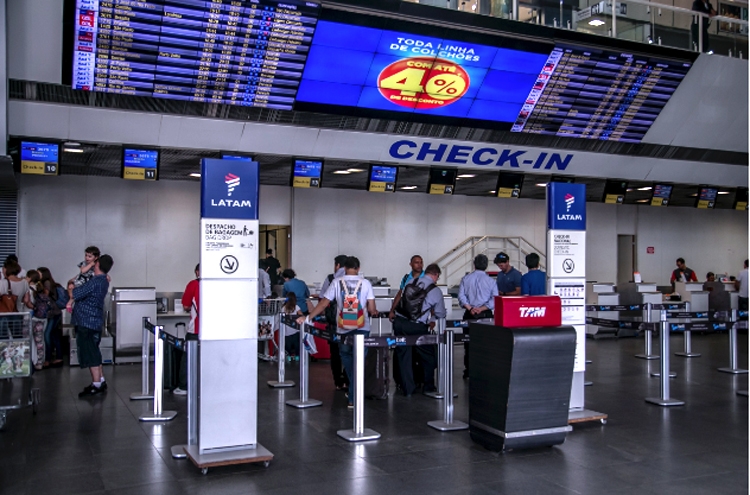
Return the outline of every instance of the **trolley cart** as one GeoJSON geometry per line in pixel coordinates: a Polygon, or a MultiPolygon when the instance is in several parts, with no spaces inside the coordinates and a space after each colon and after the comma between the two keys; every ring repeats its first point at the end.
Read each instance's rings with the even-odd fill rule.
{"type": "Polygon", "coordinates": [[[259,349],[258,358],[264,361],[277,361],[278,357],[278,347],[274,339],[274,332],[279,329],[280,319],[280,315],[285,299],[281,298],[277,299],[268,299],[259,301],[258,324],[258,342],[264,342],[264,349],[261,353],[259,349]]]}
{"type": "Polygon", "coordinates": [[[35,415],[40,395],[38,388],[32,388],[30,376],[32,371],[31,354],[32,345],[31,318],[29,313],[1,313],[0,318],[0,430],[3,430],[6,424],[8,411],[21,408],[28,405],[32,406],[32,411],[35,415]],[[17,381],[21,383],[20,392],[16,385],[17,381]]]}

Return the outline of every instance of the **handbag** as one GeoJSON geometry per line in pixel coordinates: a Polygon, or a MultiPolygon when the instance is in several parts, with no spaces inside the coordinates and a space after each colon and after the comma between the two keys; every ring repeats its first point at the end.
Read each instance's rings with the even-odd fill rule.
{"type": "Polygon", "coordinates": [[[6,279],[8,286],[8,293],[0,295],[0,313],[12,313],[17,312],[17,302],[18,296],[11,293],[11,284],[9,279],[6,279]]]}

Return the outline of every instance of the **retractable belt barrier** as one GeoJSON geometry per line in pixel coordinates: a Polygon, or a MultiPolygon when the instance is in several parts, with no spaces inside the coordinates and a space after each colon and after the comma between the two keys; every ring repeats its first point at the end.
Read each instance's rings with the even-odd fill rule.
{"type": "Polygon", "coordinates": [[[149,359],[148,344],[149,340],[148,335],[152,333],[155,337],[154,348],[154,392],[152,397],[154,402],[153,413],[144,414],[139,417],[139,421],[144,422],[162,422],[171,421],[177,415],[177,411],[163,411],[163,402],[164,342],[171,346],[181,350],[185,350],[185,340],[176,337],[164,331],[164,326],[153,325],[147,317],[143,317],[144,341],[143,367],[146,385],[143,391],[148,392],[148,365],[149,359]]]}
{"type": "Polygon", "coordinates": [[[586,311],[639,311],[644,310],[647,304],[651,304],[651,308],[654,310],[678,311],[685,308],[686,302],[680,302],[682,303],[662,304],[654,304],[650,303],[630,305],[586,305],[586,311]]]}

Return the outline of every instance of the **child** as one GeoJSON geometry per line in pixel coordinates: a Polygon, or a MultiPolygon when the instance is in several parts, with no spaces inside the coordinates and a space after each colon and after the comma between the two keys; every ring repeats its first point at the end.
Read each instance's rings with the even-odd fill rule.
{"type": "MultiPolygon", "coordinates": [[[[35,283],[30,285],[30,293],[35,292],[32,315],[32,333],[34,344],[34,348],[32,348],[32,359],[35,370],[39,370],[43,369],[46,351],[45,346],[45,331],[47,324],[47,317],[52,304],[49,292],[41,282],[40,280],[35,283]]],[[[34,272],[39,275],[35,270],[30,270],[29,273],[34,272]]]]}
{"type": "Polygon", "coordinates": [[[37,286],[41,279],[40,273],[36,270],[29,270],[26,275],[27,284],[29,289],[24,297],[23,301],[25,305],[31,312],[33,317],[33,313],[35,302],[36,297],[37,286]]]}
{"type": "MultiPolygon", "coordinates": [[[[90,280],[94,275],[94,265],[99,258],[101,253],[98,247],[94,246],[90,246],[85,249],[85,259],[77,265],[79,268],[79,274],[68,282],[73,284],[75,288],[80,287],[90,280]]],[[[65,305],[68,312],[72,312],[73,301],[71,300],[65,305]]]]}
{"type": "MultiPolygon", "coordinates": [[[[299,341],[298,330],[283,324],[285,335],[285,350],[287,354],[287,361],[291,361],[293,356],[295,361],[299,361],[299,354],[300,350],[299,341]]],[[[296,296],[293,292],[289,292],[281,313],[283,315],[292,315],[303,316],[303,313],[297,304],[297,300],[296,296]]]]}

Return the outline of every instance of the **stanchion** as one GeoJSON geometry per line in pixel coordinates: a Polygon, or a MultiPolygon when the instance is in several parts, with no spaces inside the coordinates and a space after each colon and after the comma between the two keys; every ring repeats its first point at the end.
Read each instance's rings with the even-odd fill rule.
{"type": "MultiPolygon", "coordinates": [[[[660,312],[660,339],[661,347],[663,350],[664,341],[664,337],[661,335],[666,332],[667,350],[669,347],[669,343],[670,329],[668,321],[667,323],[668,313],[666,309],[662,309],[660,312]]],[[[659,372],[651,372],[650,375],[652,377],[661,377],[661,367],[659,372]]],[[[668,373],[669,378],[674,378],[677,376],[676,372],[670,371],[668,373]]],[[[663,366],[664,360],[669,364],[669,359],[667,356],[666,360],[662,355],[661,365],[663,366]]],[[[667,370],[669,367],[667,365],[667,370]]]]}
{"type": "Polygon", "coordinates": [[[737,310],[733,309],[731,313],[731,326],[729,330],[730,361],[730,367],[718,368],[718,371],[733,374],[743,374],[748,373],[748,369],[742,369],[738,368],[738,353],[737,330],[737,310]]]}
{"type": "Polygon", "coordinates": [[[198,388],[197,372],[198,368],[198,340],[186,340],[187,374],[188,391],[187,400],[187,443],[173,446],[171,448],[171,454],[174,459],[183,459],[187,457],[185,449],[188,445],[197,445],[198,437],[197,433],[198,429],[198,388]]]}
{"type": "MultiPolygon", "coordinates": [[[[659,355],[652,355],[652,346],[653,332],[650,325],[646,325],[644,329],[644,336],[645,340],[644,345],[644,353],[635,355],[636,358],[651,360],[659,359],[659,355]]],[[[648,324],[652,323],[652,303],[646,303],[643,316],[643,322],[648,324]]]]}
{"type": "Polygon", "coordinates": [[[665,407],[684,405],[684,401],[670,398],[669,371],[669,325],[667,321],[667,314],[666,310],[661,310],[660,341],[661,368],[660,377],[660,397],[654,398],[646,398],[645,401],[654,404],[665,407]]]}
{"type": "Polygon", "coordinates": [[[285,361],[286,357],[285,346],[285,326],[283,323],[279,325],[279,346],[277,354],[278,358],[278,379],[274,381],[267,381],[268,386],[275,388],[284,388],[291,387],[296,384],[292,381],[285,381],[285,361]]]}
{"type": "Polygon", "coordinates": [[[163,393],[163,362],[164,342],[159,336],[164,327],[161,326],[154,326],[155,344],[154,389],[154,402],[153,413],[141,415],[138,419],[142,422],[162,422],[171,421],[177,415],[177,411],[163,411],[163,403],[162,399],[163,393]]]}
{"type": "Polygon", "coordinates": [[[444,335],[445,343],[445,348],[443,366],[445,373],[444,408],[444,415],[443,420],[432,421],[428,422],[429,426],[440,431],[447,431],[464,430],[469,428],[468,424],[458,421],[454,421],[453,416],[454,409],[453,402],[453,329],[445,329],[444,335]]]}
{"type": "Polygon", "coordinates": [[[741,396],[748,397],[748,390],[740,390],[736,392],[736,394],[741,396]]]}
{"type": "Polygon", "coordinates": [[[337,433],[338,436],[350,442],[357,442],[370,440],[374,440],[380,438],[380,433],[370,429],[364,428],[364,335],[357,333],[354,337],[354,379],[355,385],[354,408],[353,414],[354,424],[352,430],[339,430],[337,433]]]}
{"type": "Polygon", "coordinates": [[[437,332],[440,339],[441,339],[437,347],[437,386],[435,392],[425,392],[424,395],[435,399],[444,399],[445,383],[447,375],[447,371],[444,364],[445,352],[445,345],[442,339],[443,339],[445,332],[445,319],[439,319],[437,325],[438,325],[437,332]]]}
{"type": "Polygon", "coordinates": [[[154,398],[154,395],[149,393],[149,346],[150,334],[149,327],[151,324],[148,317],[143,317],[142,340],[142,387],[141,392],[130,393],[130,400],[150,400],[154,398]]]}
{"type": "MultiPolygon", "coordinates": [[[[692,346],[691,331],[686,327],[683,333],[684,339],[684,352],[675,352],[675,355],[689,358],[696,357],[700,357],[702,354],[692,352],[692,346]]],[[[690,313],[690,302],[686,302],[686,312],[690,313]]]]}
{"type": "Polygon", "coordinates": [[[299,400],[290,400],[285,403],[288,405],[300,409],[314,407],[322,405],[321,400],[309,399],[308,395],[309,377],[309,352],[305,349],[304,338],[305,334],[304,325],[300,328],[299,335],[300,360],[299,369],[299,385],[300,396],[299,400]]]}

